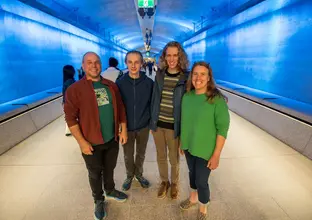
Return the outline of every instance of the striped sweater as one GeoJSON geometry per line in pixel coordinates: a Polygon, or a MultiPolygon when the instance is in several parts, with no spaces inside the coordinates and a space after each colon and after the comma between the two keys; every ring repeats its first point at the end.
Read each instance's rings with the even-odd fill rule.
{"type": "Polygon", "coordinates": [[[160,127],[164,127],[168,128],[168,126],[161,126],[165,124],[166,124],[170,124],[169,127],[173,129],[174,118],[173,115],[173,99],[174,89],[176,86],[178,82],[180,77],[180,73],[170,74],[167,71],[166,74],[164,78],[164,84],[162,92],[160,107],[159,121],[160,127]]]}

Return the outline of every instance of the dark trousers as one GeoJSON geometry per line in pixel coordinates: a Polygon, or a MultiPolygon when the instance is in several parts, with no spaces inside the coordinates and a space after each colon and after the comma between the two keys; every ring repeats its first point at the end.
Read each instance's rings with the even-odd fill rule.
{"type": "Polygon", "coordinates": [[[104,188],[107,194],[108,193],[115,189],[114,176],[114,170],[116,166],[119,149],[119,145],[114,139],[109,142],[102,145],[95,146],[93,147],[94,151],[93,150],[93,155],[88,155],[82,154],[83,158],[84,158],[89,175],[89,180],[92,193],[94,200],[104,200],[103,191],[103,181],[104,183],[104,188]]]}
{"type": "Polygon", "coordinates": [[[124,153],[124,157],[127,175],[127,177],[142,176],[143,172],[143,165],[145,158],[145,154],[148,140],[149,136],[149,131],[148,127],[147,127],[137,131],[128,131],[128,139],[127,144],[123,145],[124,153]],[[136,154],[134,157],[135,147],[135,143],[136,145],[136,154]]]}
{"type": "Polygon", "coordinates": [[[190,186],[193,190],[197,190],[199,202],[203,204],[207,204],[210,200],[210,193],[208,181],[209,175],[210,177],[211,170],[207,167],[208,161],[198,157],[191,155],[186,149],[185,154],[186,158],[188,167],[189,169],[189,174],[190,186]]]}

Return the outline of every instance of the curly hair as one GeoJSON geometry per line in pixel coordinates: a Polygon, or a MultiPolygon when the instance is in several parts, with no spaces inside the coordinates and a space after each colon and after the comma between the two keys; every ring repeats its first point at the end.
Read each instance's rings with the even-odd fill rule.
{"type": "Polygon", "coordinates": [[[206,94],[207,100],[209,103],[213,103],[213,99],[217,96],[223,97],[226,101],[228,100],[227,97],[222,94],[222,93],[216,86],[213,76],[212,68],[211,68],[210,64],[204,61],[198,61],[193,64],[192,69],[187,82],[186,87],[187,92],[189,92],[193,90],[195,90],[195,88],[192,82],[192,78],[195,67],[200,66],[201,66],[205,67],[208,71],[208,75],[210,79],[208,83],[207,84],[207,89],[206,94]]]}
{"type": "Polygon", "coordinates": [[[178,56],[179,58],[178,63],[178,67],[180,71],[184,71],[188,69],[189,65],[189,63],[186,52],[185,51],[179,42],[173,41],[172,41],[168,43],[167,44],[162,51],[162,53],[159,59],[159,65],[160,69],[166,69],[168,66],[168,64],[165,58],[168,47],[174,47],[178,48],[178,56]]]}

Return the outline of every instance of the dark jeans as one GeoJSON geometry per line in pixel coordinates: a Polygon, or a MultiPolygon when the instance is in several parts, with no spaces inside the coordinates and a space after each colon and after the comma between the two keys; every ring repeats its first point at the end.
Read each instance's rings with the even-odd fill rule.
{"type": "Polygon", "coordinates": [[[127,175],[127,177],[142,176],[143,172],[143,165],[145,158],[145,154],[148,140],[149,136],[149,131],[148,127],[147,127],[137,131],[128,131],[128,139],[127,144],[123,145],[124,153],[124,157],[127,175]],[[136,144],[136,154],[134,159],[135,146],[135,142],[136,144]]]}
{"type": "Polygon", "coordinates": [[[102,145],[98,145],[93,147],[94,151],[93,150],[93,155],[88,155],[82,154],[83,158],[84,158],[89,175],[89,180],[92,193],[94,200],[104,200],[103,191],[103,181],[104,183],[104,188],[107,194],[108,193],[115,189],[114,176],[114,170],[116,166],[119,149],[119,145],[114,139],[109,142],[102,145]]]}
{"type": "Polygon", "coordinates": [[[210,192],[208,183],[208,179],[210,175],[211,171],[207,166],[208,163],[209,162],[203,159],[192,155],[186,150],[184,150],[189,170],[190,187],[194,190],[197,190],[199,202],[203,204],[207,204],[210,200],[210,192]]]}

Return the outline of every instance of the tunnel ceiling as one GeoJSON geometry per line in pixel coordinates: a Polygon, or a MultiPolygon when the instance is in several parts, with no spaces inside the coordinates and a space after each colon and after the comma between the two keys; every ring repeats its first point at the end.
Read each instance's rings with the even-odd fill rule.
{"type": "MultiPolygon", "coordinates": [[[[224,19],[236,13],[252,4],[261,1],[251,0],[220,0],[216,1],[202,0],[179,0],[154,0],[157,5],[155,15],[150,19],[154,19],[151,46],[151,53],[158,53],[168,41],[175,40],[180,41],[189,37],[204,26],[210,25],[217,21],[224,19]]],[[[144,19],[138,16],[136,4],[137,0],[38,0],[36,1],[57,12],[74,20],[76,14],[87,20],[90,24],[98,26],[98,30],[104,35],[111,35],[114,40],[124,45],[129,49],[137,49],[141,51],[145,51],[144,42],[144,37],[145,23],[150,23],[149,18],[145,17],[144,19]]],[[[27,3],[27,0],[22,1],[27,3]]]]}

